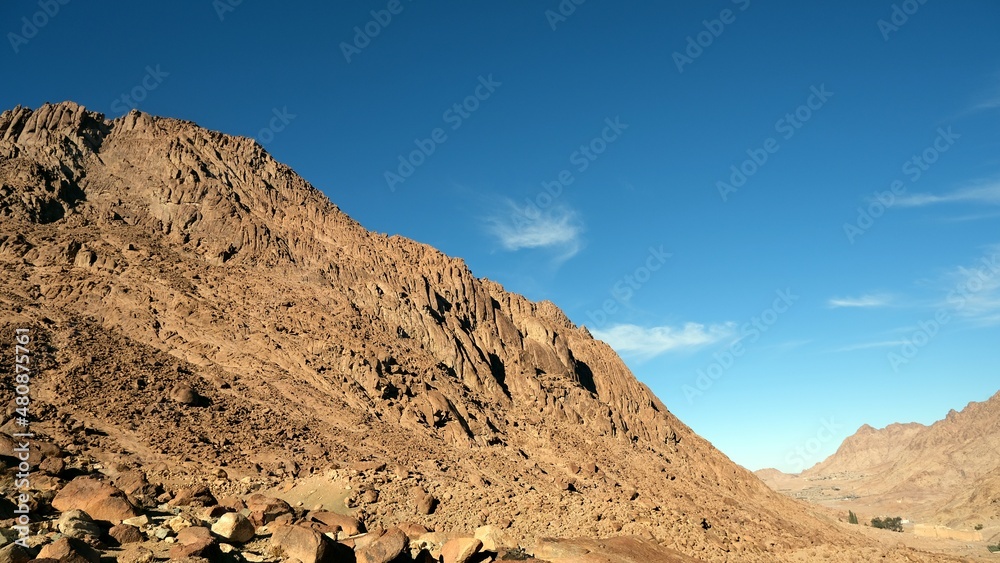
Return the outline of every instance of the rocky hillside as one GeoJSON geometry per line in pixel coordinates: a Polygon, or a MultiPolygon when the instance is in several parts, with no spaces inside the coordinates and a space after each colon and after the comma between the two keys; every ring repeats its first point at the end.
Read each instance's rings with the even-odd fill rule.
{"type": "Polygon", "coordinates": [[[945,418],[929,426],[916,423],[892,424],[880,430],[865,425],[846,439],[833,455],[796,476],[783,475],[773,470],[758,471],[756,475],[775,488],[831,505],[827,500],[856,496],[858,500],[853,506],[865,505],[889,507],[909,518],[960,528],[970,528],[977,524],[990,523],[1000,527],[1000,439],[996,432],[1000,419],[1000,392],[984,402],[972,402],[960,412],[950,411],[945,418]],[[813,490],[805,494],[797,493],[808,487],[813,490]]]}
{"type": "Polygon", "coordinates": [[[866,424],[862,426],[852,435],[845,439],[835,454],[803,472],[803,476],[815,476],[836,473],[851,473],[874,474],[891,467],[898,457],[910,444],[913,438],[927,427],[918,423],[893,423],[883,429],[877,430],[866,424]]]}
{"type": "MultiPolygon", "coordinates": [[[[368,232],[253,141],[204,130],[187,122],[133,112],[112,121],[72,103],[6,110],[0,118],[0,337],[11,348],[16,328],[30,328],[34,348],[33,429],[58,462],[40,468],[37,513],[59,515],[48,499],[76,474],[109,479],[137,470],[155,489],[151,499],[125,489],[133,506],[152,510],[199,486],[214,495],[243,498],[260,490],[314,508],[348,515],[387,536],[404,525],[468,533],[486,524],[502,530],[507,544],[545,553],[545,536],[600,538],[635,536],[702,561],[901,561],[942,560],[880,545],[772,491],[685,426],[631,374],[614,352],[548,302],[533,303],[471,273],[462,261],[410,240],[368,232]]],[[[10,386],[0,396],[9,405],[3,431],[16,430],[10,386]]],[[[308,520],[308,514],[284,512],[287,525],[308,520]]],[[[145,527],[143,540],[164,540],[145,527]]]]}

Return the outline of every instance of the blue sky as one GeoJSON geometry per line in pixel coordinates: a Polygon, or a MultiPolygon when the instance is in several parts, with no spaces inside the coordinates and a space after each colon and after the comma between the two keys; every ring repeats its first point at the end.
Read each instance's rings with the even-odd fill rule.
{"type": "Polygon", "coordinates": [[[427,2],[416,0],[320,3],[211,0],[152,3],[3,2],[0,107],[71,99],[115,118],[131,108],[185,119],[231,134],[253,136],[369,229],[408,236],[464,258],[475,273],[535,300],[550,299],[620,351],[633,371],[684,421],[739,463],[751,469],[772,466],[795,472],[823,458],[860,425],[934,420],[997,391],[1000,308],[1000,4],[988,0],[824,3],[733,1],[622,4],[598,1],[427,2]]]}

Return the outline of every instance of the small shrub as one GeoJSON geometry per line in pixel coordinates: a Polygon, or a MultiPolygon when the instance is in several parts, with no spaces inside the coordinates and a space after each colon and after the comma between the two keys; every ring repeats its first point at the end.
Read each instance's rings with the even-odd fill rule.
{"type": "Polygon", "coordinates": [[[974,528],[977,531],[982,530],[984,527],[985,526],[981,523],[977,524],[976,524],[974,528]]]}
{"type": "Polygon", "coordinates": [[[848,520],[849,524],[859,524],[858,519],[856,515],[853,511],[849,511],[848,520]]]}

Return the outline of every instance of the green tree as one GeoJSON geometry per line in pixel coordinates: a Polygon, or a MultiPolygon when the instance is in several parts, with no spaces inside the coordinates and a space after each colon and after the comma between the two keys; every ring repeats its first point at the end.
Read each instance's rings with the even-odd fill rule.
{"type": "Polygon", "coordinates": [[[889,517],[887,516],[883,518],[873,518],[871,522],[872,527],[898,532],[903,532],[902,523],[902,517],[889,517]]]}

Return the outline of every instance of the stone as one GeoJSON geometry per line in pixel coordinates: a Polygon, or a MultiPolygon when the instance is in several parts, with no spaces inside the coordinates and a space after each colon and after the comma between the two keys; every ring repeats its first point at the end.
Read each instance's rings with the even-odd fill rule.
{"type": "Polygon", "coordinates": [[[189,406],[196,406],[202,403],[204,399],[192,386],[184,384],[177,384],[170,390],[169,397],[172,400],[178,403],[189,406]]]}
{"type": "Polygon", "coordinates": [[[63,512],[75,509],[83,510],[95,521],[105,521],[114,524],[121,523],[124,519],[138,516],[138,510],[125,498],[125,494],[117,488],[92,478],[80,476],[72,480],[56,495],[51,504],[55,509],[63,512]]]}
{"type": "Polygon", "coordinates": [[[214,541],[211,532],[208,528],[200,526],[190,526],[179,531],[176,536],[177,542],[181,544],[197,543],[206,540],[214,541]]]}
{"type": "Polygon", "coordinates": [[[56,457],[47,457],[39,463],[38,470],[53,476],[61,476],[61,475],[65,469],[65,462],[62,458],[56,457]]]}
{"type": "Polygon", "coordinates": [[[437,504],[436,498],[421,487],[413,487],[410,492],[411,500],[417,513],[423,515],[428,515],[433,513],[437,504]]]}
{"type": "Polygon", "coordinates": [[[414,540],[430,531],[424,526],[420,524],[412,522],[402,522],[397,527],[403,531],[407,535],[410,540],[414,540]]]}
{"type": "Polygon", "coordinates": [[[225,540],[240,543],[246,542],[253,538],[255,533],[255,528],[252,522],[242,514],[233,512],[229,512],[219,517],[218,521],[212,525],[211,531],[225,540]]]}
{"type": "Polygon", "coordinates": [[[392,528],[379,538],[355,552],[357,563],[387,563],[391,561],[401,554],[409,546],[409,539],[403,531],[397,528],[392,528]]]}
{"type": "Polygon", "coordinates": [[[490,525],[485,525],[476,529],[474,533],[474,537],[482,542],[482,549],[486,551],[497,552],[502,547],[511,547],[506,533],[498,527],[490,525]]]}
{"type": "Polygon", "coordinates": [[[196,523],[191,517],[184,515],[176,515],[165,523],[170,529],[176,533],[178,533],[187,528],[194,526],[196,523]]]}
{"type": "Polygon", "coordinates": [[[100,563],[100,553],[80,541],[73,538],[64,537],[42,547],[35,559],[52,559],[62,563],[100,563]]]}
{"type": "Polygon", "coordinates": [[[115,476],[113,480],[113,484],[127,495],[130,499],[152,503],[157,494],[157,487],[148,482],[145,472],[136,469],[124,471],[115,476]]]}
{"type": "Polygon", "coordinates": [[[177,535],[176,540],[176,544],[172,547],[169,552],[171,559],[178,559],[186,557],[204,557],[211,560],[220,553],[216,542],[209,529],[201,526],[191,526],[181,530],[177,535]]]}
{"type": "Polygon", "coordinates": [[[294,558],[304,563],[318,563],[323,559],[327,551],[327,545],[328,539],[322,534],[314,530],[299,526],[284,525],[276,527],[272,532],[271,543],[275,548],[281,550],[285,558],[294,558]]]}
{"type": "Polygon", "coordinates": [[[34,558],[31,551],[15,543],[11,543],[0,549],[0,563],[26,563],[34,558]]]}
{"type": "Polygon", "coordinates": [[[249,518],[254,525],[259,527],[275,520],[282,515],[291,513],[292,509],[290,505],[283,500],[258,493],[250,496],[246,501],[247,508],[250,512],[249,518]]]}
{"type": "Polygon", "coordinates": [[[131,543],[136,543],[144,541],[144,537],[141,531],[136,527],[125,524],[114,525],[108,532],[108,535],[115,540],[119,546],[131,543]]]}
{"type": "Polygon", "coordinates": [[[441,555],[444,563],[466,563],[483,547],[483,542],[475,538],[463,537],[465,538],[454,538],[445,542],[442,548],[441,555]]]}
{"type": "Polygon", "coordinates": [[[185,487],[177,490],[168,504],[171,506],[188,506],[192,505],[209,506],[218,504],[210,489],[205,485],[195,485],[193,486],[185,487]]]}
{"type": "Polygon", "coordinates": [[[242,510],[247,509],[247,507],[243,500],[237,497],[224,497],[218,500],[218,505],[224,508],[230,509],[232,511],[238,512],[242,510]]]}
{"type": "Polygon", "coordinates": [[[59,532],[69,537],[87,541],[94,541],[98,540],[102,534],[102,530],[91,518],[87,513],[81,510],[73,509],[62,513],[58,519],[56,524],[59,532]]]}
{"type": "Polygon", "coordinates": [[[364,528],[359,520],[350,516],[335,513],[327,511],[313,511],[308,514],[309,520],[322,524],[318,531],[325,532],[331,532],[335,534],[342,531],[347,536],[354,536],[363,532],[364,528]]]}
{"type": "Polygon", "coordinates": [[[121,522],[123,524],[139,528],[141,528],[149,524],[150,520],[147,515],[144,514],[139,516],[125,519],[121,522]]]}

